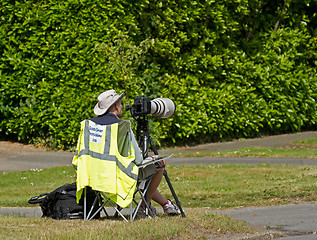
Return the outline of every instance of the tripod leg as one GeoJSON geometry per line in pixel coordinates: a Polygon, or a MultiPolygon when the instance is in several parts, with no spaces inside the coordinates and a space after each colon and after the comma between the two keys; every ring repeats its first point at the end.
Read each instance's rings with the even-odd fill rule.
{"type": "Polygon", "coordinates": [[[163,174],[166,180],[166,182],[167,182],[173,196],[175,200],[176,204],[179,208],[181,212],[182,217],[186,217],[184,212],[183,211],[182,206],[181,208],[181,203],[180,203],[176,194],[171,183],[167,174],[166,170],[165,169],[163,174]]]}
{"type": "MultiPolygon", "coordinates": [[[[145,149],[143,148],[143,154],[146,149],[144,157],[147,157],[147,150],[148,146],[147,143],[149,139],[150,145],[150,146],[155,155],[158,155],[158,152],[155,146],[152,138],[149,134],[148,129],[148,123],[145,119],[143,123],[145,127],[145,131],[142,133],[146,136],[143,136],[144,141],[145,145],[143,147],[145,147],[145,149]]],[[[178,206],[181,212],[182,217],[186,217],[184,212],[183,211],[183,210],[177,196],[174,190],[167,174],[166,170],[165,169],[163,174],[174,198],[177,206],[178,206]]],[[[139,127],[139,123],[138,121],[138,125],[139,127]]]]}

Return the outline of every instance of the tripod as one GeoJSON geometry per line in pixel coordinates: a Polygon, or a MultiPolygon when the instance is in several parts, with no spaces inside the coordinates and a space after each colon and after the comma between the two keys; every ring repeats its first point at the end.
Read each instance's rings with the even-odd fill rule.
{"type": "MultiPolygon", "coordinates": [[[[158,152],[155,146],[152,137],[150,136],[149,129],[148,125],[149,127],[148,121],[146,115],[144,116],[139,116],[138,118],[134,118],[137,120],[137,141],[142,151],[143,155],[143,159],[147,158],[148,156],[148,152],[149,146],[152,151],[153,151],[155,155],[158,155],[158,152]]],[[[171,183],[166,170],[165,169],[163,174],[169,187],[172,194],[175,200],[176,204],[180,210],[182,217],[185,217],[185,213],[184,213],[182,208],[177,196],[171,183]]],[[[159,164],[158,161],[157,164],[159,164]]]]}

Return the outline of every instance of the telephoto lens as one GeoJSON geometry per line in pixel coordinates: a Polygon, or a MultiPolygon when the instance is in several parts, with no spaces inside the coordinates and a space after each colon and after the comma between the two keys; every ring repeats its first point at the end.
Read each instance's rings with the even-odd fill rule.
{"type": "Polygon", "coordinates": [[[168,98],[156,98],[151,101],[151,113],[153,117],[160,118],[169,118],[173,116],[175,112],[176,106],[173,100],[172,100],[168,98]]]}

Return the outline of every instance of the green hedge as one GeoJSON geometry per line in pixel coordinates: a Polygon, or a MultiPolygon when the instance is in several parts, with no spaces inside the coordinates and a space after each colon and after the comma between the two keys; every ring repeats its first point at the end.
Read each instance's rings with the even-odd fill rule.
{"type": "Polygon", "coordinates": [[[73,147],[77,140],[80,120],[93,117],[93,107],[99,94],[105,90],[113,88],[120,92],[127,87],[131,104],[134,96],[168,97],[176,101],[177,111],[173,118],[151,121],[151,129],[157,143],[168,144],[189,144],[226,138],[252,137],[261,135],[300,131],[308,129],[316,130],[316,101],[317,97],[316,52],[316,14],[313,10],[317,2],[306,0],[267,1],[262,0],[188,1],[133,1],[46,0],[40,1],[28,0],[20,1],[2,0],[0,4],[0,115],[0,130],[2,138],[27,142],[41,142],[57,148],[73,147]]]}

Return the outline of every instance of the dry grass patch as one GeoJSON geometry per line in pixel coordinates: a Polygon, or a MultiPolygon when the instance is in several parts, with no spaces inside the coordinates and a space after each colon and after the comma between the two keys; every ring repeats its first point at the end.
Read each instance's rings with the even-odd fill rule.
{"type": "Polygon", "coordinates": [[[95,239],[173,239],[208,239],[209,236],[222,236],[226,234],[241,233],[252,233],[253,231],[246,223],[235,220],[227,216],[213,213],[209,211],[202,211],[192,210],[187,212],[187,218],[177,217],[168,217],[161,215],[154,220],[146,219],[137,220],[132,223],[127,223],[121,220],[95,220],[87,222],[82,220],[61,220],[61,221],[49,219],[35,218],[28,219],[15,217],[4,217],[0,218],[0,235],[1,239],[95,239]]]}

